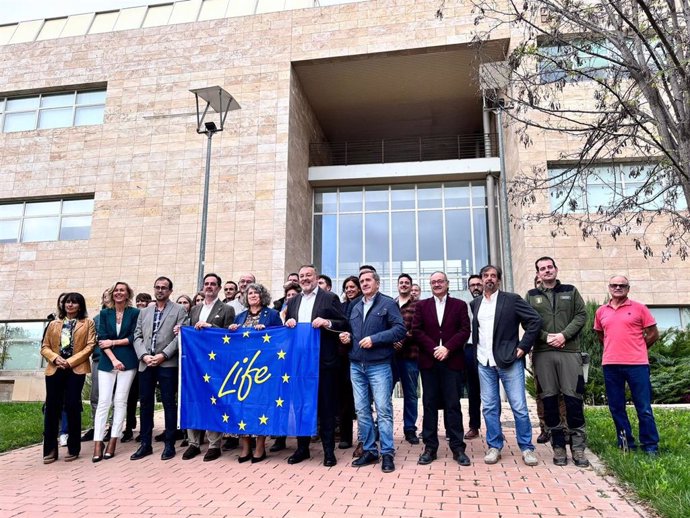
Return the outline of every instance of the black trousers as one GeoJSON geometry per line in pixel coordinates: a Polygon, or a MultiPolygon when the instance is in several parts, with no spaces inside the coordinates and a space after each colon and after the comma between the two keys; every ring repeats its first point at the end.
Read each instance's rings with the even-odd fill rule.
{"type": "Polygon", "coordinates": [[[353,443],[353,422],[356,417],[354,402],[353,390],[350,375],[350,365],[349,358],[345,357],[338,357],[338,377],[337,381],[340,430],[340,440],[353,443]]]}
{"type": "Polygon", "coordinates": [[[178,385],[178,367],[148,367],[143,371],[139,373],[139,383],[141,404],[140,413],[140,433],[142,446],[151,446],[154,416],[155,387],[159,384],[164,411],[165,429],[165,445],[174,445],[177,425],[177,408],[176,397],[178,385]]]}
{"type": "MultiPolygon", "coordinates": [[[[469,428],[479,430],[481,426],[481,406],[480,385],[476,355],[476,350],[475,346],[471,344],[467,344],[465,348],[465,361],[464,380],[467,388],[469,408],[469,428]]],[[[459,392],[462,396],[462,391],[459,392]]]]}
{"type": "MultiPolygon", "coordinates": [[[[328,452],[333,453],[335,449],[335,419],[338,406],[337,373],[337,366],[331,367],[320,367],[319,376],[318,399],[318,418],[320,425],[320,435],[323,446],[324,452],[328,452]]],[[[301,436],[297,438],[298,449],[304,452],[309,451],[310,437],[301,436]]]]}
{"type": "Polygon", "coordinates": [[[63,406],[67,416],[68,434],[68,452],[72,455],[79,455],[81,448],[81,395],[85,380],[85,374],[76,374],[70,369],[58,369],[53,375],[45,377],[46,393],[44,420],[44,432],[43,455],[47,456],[58,449],[58,436],[60,419],[63,406]]]}
{"type": "Polygon", "coordinates": [[[464,452],[466,447],[464,440],[464,433],[459,390],[462,386],[462,372],[449,369],[444,362],[435,361],[431,369],[420,369],[423,391],[423,404],[422,437],[426,448],[436,452],[439,446],[438,433],[438,412],[440,408],[444,408],[444,419],[450,448],[454,453],[464,452]]]}

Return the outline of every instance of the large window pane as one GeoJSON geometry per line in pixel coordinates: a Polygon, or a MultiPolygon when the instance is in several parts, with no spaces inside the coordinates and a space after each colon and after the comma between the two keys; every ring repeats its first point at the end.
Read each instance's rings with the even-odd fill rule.
{"type": "Polygon", "coordinates": [[[318,271],[335,278],[336,274],[337,233],[336,220],[336,215],[326,215],[322,216],[315,216],[314,221],[314,250],[318,250],[322,253],[315,254],[315,265],[318,271]]]}
{"type": "Polygon", "coordinates": [[[74,104],[74,92],[66,94],[60,94],[44,95],[42,96],[40,104],[42,108],[49,108],[70,106],[74,104]]]}
{"type": "Polygon", "coordinates": [[[441,198],[441,189],[440,185],[433,184],[435,185],[421,186],[418,187],[418,208],[422,209],[425,208],[441,208],[442,201],[441,198]]]}
{"type": "Polygon", "coordinates": [[[105,104],[106,92],[105,90],[98,90],[94,91],[81,92],[77,93],[76,99],[77,105],[92,104],[105,104]]]}
{"type": "Polygon", "coordinates": [[[10,204],[0,205],[0,218],[15,217],[21,217],[23,212],[24,205],[20,203],[21,204],[10,204]]]}
{"type": "Polygon", "coordinates": [[[420,260],[425,261],[444,259],[443,244],[443,234],[442,215],[441,211],[424,211],[418,213],[419,231],[419,248],[420,260]]]}
{"type": "Polygon", "coordinates": [[[92,106],[90,107],[77,107],[75,113],[74,126],[80,126],[102,124],[104,116],[104,106],[92,106]]]}
{"type": "Polygon", "coordinates": [[[25,211],[25,216],[33,216],[56,215],[60,213],[60,201],[53,201],[49,202],[27,203],[25,211]]]}
{"type": "Polygon", "coordinates": [[[335,213],[337,210],[337,192],[330,192],[320,191],[316,190],[314,194],[314,212],[319,213],[335,213]]]}
{"type": "Polygon", "coordinates": [[[415,209],[415,190],[414,186],[404,185],[399,186],[391,186],[391,199],[392,209],[415,209]]]}
{"type": "Polygon", "coordinates": [[[58,239],[58,233],[59,219],[56,215],[55,217],[32,218],[26,219],[25,218],[22,233],[22,241],[25,242],[48,241],[53,241],[58,239]]]}
{"type": "Polygon", "coordinates": [[[13,132],[31,130],[35,129],[36,119],[36,114],[33,110],[32,112],[6,113],[5,116],[3,130],[5,132],[13,132]]]}
{"type": "Polygon", "coordinates": [[[365,217],[365,254],[364,258],[367,263],[376,262],[388,263],[389,253],[389,240],[388,213],[377,213],[375,214],[367,214],[365,217]]]}
{"type": "Polygon", "coordinates": [[[489,263],[489,252],[488,248],[489,238],[487,216],[487,209],[473,209],[473,216],[474,238],[475,265],[474,263],[473,273],[477,273],[483,266],[489,263]]]}
{"type": "Polygon", "coordinates": [[[8,99],[6,105],[6,111],[13,111],[34,110],[38,108],[39,102],[39,97],[27,97],[25,98],[8,99]]]}
{"type": "Polygon", "coordinates": [[[487,206],[486,193],[486,189],[485,185],[474,185],[471,187],[472,197],[472,204],[474,207],[481,206],[487,206]]]}
{"type": "Polygon", "coordinates": [[[94,199],[87,199],[85,200],[67,200],[63,201],[62,212],[64,214],[71,214],[92,213],[94,206],[94,199]]]}
{"type": "Polygon", "coordinates": [[[416,248],[416,235],[417,237],[415,212],[394,212],[391,217],[392,237],[392,258],[394,262],[411,261],[416,261],[417,257],[416,248]]]}
{"type": "Polygon", "coordinates": [[[455,267],[460,275],[469,274],[473,271],[472,255],[473,257],[471,215],[469,210],[451,210],[446,212],[446,241],[447,257],[448,261],[456,261],[455,267]]]}
{"type": "Polygon", "coordinates": [[[340,212],[347,212],[362,211],[362,188],[340,188],[339,201],[340,202],[339,209],[340,212]]]}
{"type": "Polygon", "coordinates": [[[44,129],[51,128],[68,127],[72,125],[73,107],[67,108],[58,108],[42,110],[39,113],[38,128],[44,129]]]}
{"type": "Polygon", "coordinates": [[[6,344],[7,350],[8,351],[3,364],[0,368],[7,370],[37,370],[41,368],[40,340],[32,343],[19,342],[6,344]]]}
{"type": "Polygon", "coordinates": [[[339,263],[338,265],[339,275],[344,276],[357,274],[359,265],[363,262],[363,258],[362,241],[363,237],[362,218],[361,214],[353,215],[341,215],[339,222],[339,240],[338,244],[339,250],[339,263]]]}
{"type": "Polygon", "coordinates": [[[389,199],[389,191],[387,187],[368,187],[365,192],[365,207],[366,211],[388,210],[389,206],[388,197],[389,199]]]}
{"type": "Polygon", "coordinates": [[[17,219],[18,220],[0,220],[0,243],[6,243],[17,242],[19,238],[19,230],[21,221],[17,219]]]}
{"type": "Polygon", "coordinates": [[[70,217],[62,217],[59,239],[62,240],[73,240],[88,239],[90,235],[91,222],[92,218],[91,216],[74,216],[70,217]]]}
{"type": "Polygon", "coordinates": [[[469,183],[456,183],[446,184],[444,188],[445,206],[447,208],[454,208],[469,207],[470,203],[470,190],[469,183]]]}

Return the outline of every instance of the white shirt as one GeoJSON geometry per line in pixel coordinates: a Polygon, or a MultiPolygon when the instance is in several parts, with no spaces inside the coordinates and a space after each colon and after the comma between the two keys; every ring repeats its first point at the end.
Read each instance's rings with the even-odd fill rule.
{"type": "Polygon", "coordinates": [[[240,300],[240,295],[238,294],[236,298],[233,300],[227,303],[227,305],[231,306],[234,310],[236,315],[238,315],[247,309],[242,303],[240,300]]]}
{"type": "Polygon", "coordinates": [[[318,290],[318,285],[310,294],[302,293],[301,296],[302,297],[299,308],[297,323],[312,323],[312,315],[317,292],[318,290]]]}
{"type": "Polygon", "coordinates": [[[493,334],[498,290],[491,295],[489,299],[482,295],[482,299],[477,316],[479,326],[478,331],[477,360],[479,364],[486,366],[495,367],[496,364],[493,353],[493,334]]]}
{"type": "Polygon", "coordinates": [[[438,321],[439,326],[442,325],[447,297],[447,294],[440,298],[434,296],[436,310],[438,321]]]}
{"type": "Polygon", "coordinates": [[[375,295],[370,298],[363,297],[362,301],[363,303],[363,320],[365,320],[367,315],[373,304],[373,301],[375,297],[375,295]]]}
{"type": "Polygon", "coordinates": [[[203,305],[203,306],[200,312],[199,317],[199,322],[208,322],[208,318],[214,305],[215,305],[215,301],[210,304],[206,304],[204,300],[203,305]]]}

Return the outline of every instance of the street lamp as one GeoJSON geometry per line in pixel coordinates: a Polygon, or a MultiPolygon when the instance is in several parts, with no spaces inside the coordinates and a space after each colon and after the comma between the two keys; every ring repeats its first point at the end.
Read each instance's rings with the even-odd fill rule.
{"type": "Polygon", "coordinates": [[[196,130],[198,134],[205,134],[207,138],[207,145],[202,212],[201,234],[199,254],[197,286],[200,291],[203,287],[208,211],[208,204],[210,173],[211,143],[214,133],[223,131],[225,121],[229,111],[241,109],[235,98],[219,86],[212,86],[190,90],[195,96],[196,104],[197,126],[196,130]],[[204,121],[210,109],[219,114],[219,125],[212,121],[204,121]],[[200,100],[206,103],[202,111],[200,100]]]}

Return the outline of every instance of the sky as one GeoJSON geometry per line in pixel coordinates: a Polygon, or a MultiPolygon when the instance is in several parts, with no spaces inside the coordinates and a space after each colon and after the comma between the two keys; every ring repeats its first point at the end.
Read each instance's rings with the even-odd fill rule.
{"type": "Polygon", "coordinates": [[[139,6],[167,2],[164,0],[0,0],[0,25],[15,23],[22,21],[51,18],[83,13],[104,11],[126,7],[139,6]]]}

